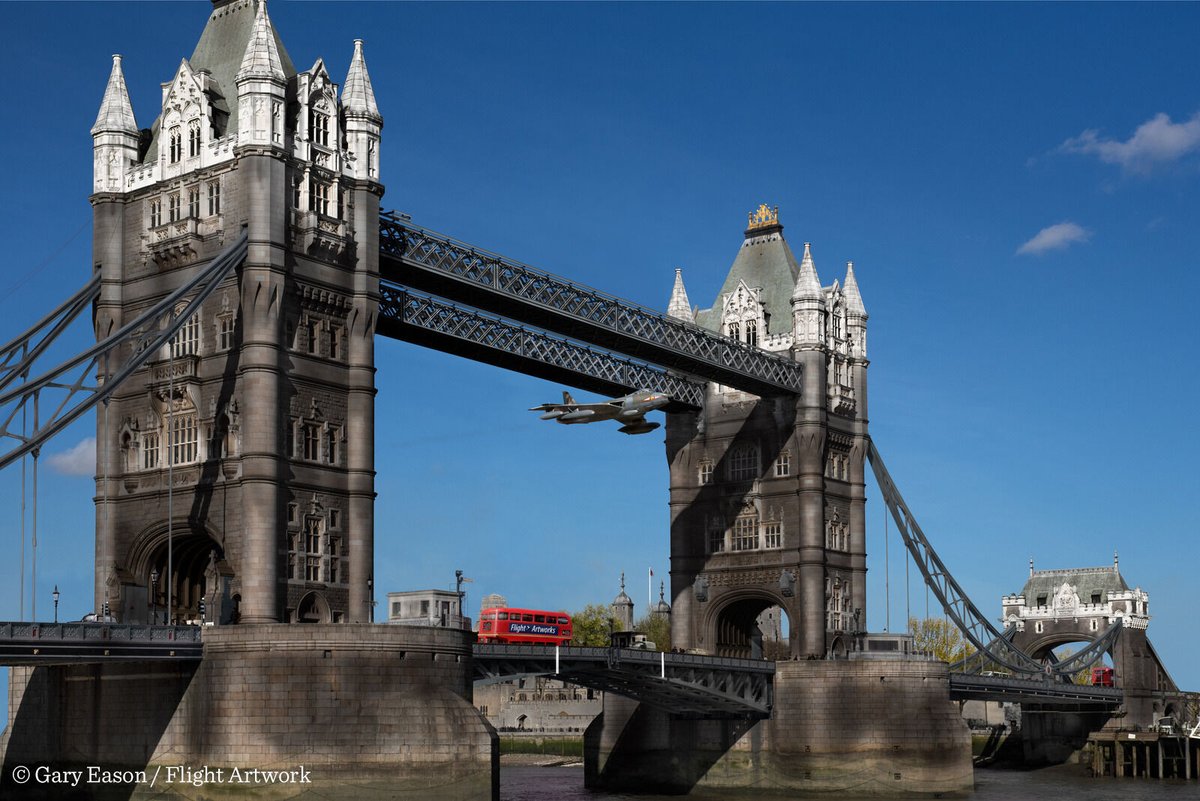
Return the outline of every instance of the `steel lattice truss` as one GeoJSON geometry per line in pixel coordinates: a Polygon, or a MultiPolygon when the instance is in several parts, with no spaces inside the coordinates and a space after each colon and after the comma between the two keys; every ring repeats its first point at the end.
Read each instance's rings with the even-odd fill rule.
{"type": "Polygon", "coordinates": [[[476,681],[501,681],[520,676],[537,675],[552,676],[578,685],[610,692],[639,701],[677,717],[739,719],[751,720],[769,717],[772,704],[774,662],[680,654],[666,654],[644,650],[586,647],[564,647],[556,650],[553,646],[480,644],[473,647],[476,681]]]}
{"type": "Polygon", "coordinates": [[[603,394],[624,394],[641,388],[670,394],[677,407],[701,408],[703,401],[704,385],[675,373],[622,358],[610,353],[519,326],[514,323],[385,283],[380,288],[380,331],[389,336],[603,394]]]}
{"type": "MultiPolygon", "coordinates": [[[[1,379],[6,386],[17,376],[24,380],[0,395],[0,470],[28,453],[37,453],[44,442],[97,404],[106,400],[122,382],[160,351],[216,288],[222,279],[245,258],[248,236],[244,233],[204,269],[110,336],[81,354],[32,378],[27,377],[33,366],[33,359],[22,357],[1,379]]],[[[41,330],[47,326],[44,320],[1,348],[0,354],[22,353],[39,356],[50,343],[41,330]]],[[[76,303],[88,290],[91,283],[60,309],[76,303]]],[[[56,336],[65,328],[65,322],[51,326],[56,336]]]]}
{"type": "Polygon", "coordinates": [[[1017,673],[1068,676],[1099,661],[1112,646],[1123,622],[1118,618],[1103,635],[1071,658],[1058,663],[1044,663],[1031,657],[1014,646],[1008,637],[997,630],[968,597],[935,552],[897,490],[873,442],[868,439],[868,457],[881,492],[910,555],[947,614],[971,644],[994,663],[1017,673]]]}
{"type": "Polygon", "coordinates": [[[381,275],[386,279],[530,325],[675,370],[759,395],[795,394],[801,392],[801,366],[795,362],[641,306],[421,228],[395,216],[385,216],[380,219],[381,275]]]}

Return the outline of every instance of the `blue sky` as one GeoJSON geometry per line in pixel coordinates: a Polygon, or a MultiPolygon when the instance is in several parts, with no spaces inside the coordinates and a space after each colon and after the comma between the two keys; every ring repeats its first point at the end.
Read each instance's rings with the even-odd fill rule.
{"type": "MultiPolygon", "coordinates": [[[[384,206],[411,213],[417,223],[652,307],[666,308],[675,267],[682,267],[692,304],[709,307],[737,251],[748,210],[776,204],[794,250],[810,240],[821,280],[830,284],[852,259],[870,317],[870,429],[909,505],[950,569],[984,611],[998,617],[1000,596],[1021,589],[1031,556],[1039,568],[1103,566],[1119,549],[1123,574],[1151,596],[1150,637],[1180,685],[1200,690],[1200,639],[1191,615],[1200,553],[1193,453],[1197,448],[1194,298],[1200,289],[1200,98],[1193,55],[1200,5],[547,4],[514,5],[277,3],[269,11],[298,69],[324,56],[336,81],[343,79],[355,38],[362,38],[384,123],[384,206]]],[[[607,425],[565,427],[539,422],[527,407],[558,398],[559,386],[383,339],[378,345],[376,584],[382,591],[451,585],[456,567],[474,579],[467,605],[494,591],[521,605],[575,608],[612,599],[624,570],[641,613],[648,567],[665,579],[668,569],[667,469],[661,436],[624,437],[607,425]]],[[[8,87],[0,143],[9,175],[0,203],[7,266],[0,280],[0,339],[14,336],[87,279],[90,261],[91,128],[115,52],[121,54],[139,125],[152,124],[161,89],[204,28],[207,2],[5,5],[11,36],[0,56],[8,87]]],[[[94,519],[91,477],[57,473],[46,464],[94,433],[89,417],[47,447],[40,476],[38,613],[49,617],[51,587],[60,585],[64,619],[90,611],[94,519]]],[[[3,504],[0,618],[18,618],[20,470],[11,467],[0,479],[3,504]]],[[[877,631],[885,622],[883,507],[869,487],[869,623],[877,631]]],[[[894,538],[890,549],[892,628],[904,625],[903,564],[894,538]]],[[[925,609],[913,573],[912,611],[925,609]]]]}

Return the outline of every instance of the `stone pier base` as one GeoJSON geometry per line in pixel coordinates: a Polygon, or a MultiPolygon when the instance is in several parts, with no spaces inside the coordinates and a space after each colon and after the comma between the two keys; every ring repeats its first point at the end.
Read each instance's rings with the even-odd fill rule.
{"type": "Polygon", "coordinates": [[[132,798],[142,797],[231,798],[446,799],[450,801],[492,801],[498,793],[498,740],[494,731],[471,704],[470,633],[443,629],[364,625],[245,625],[208,628],[204,633],[204,660],[195,666],[146,663],[10,668],[9,723],[0,744],[3,767],[0,797],[19,789],[22,798],[132,798]],[[36,767],[77,770],[95,766],[107,771],[133,771],[132,781],[87,785],[87,775],[76,789],[37,781],[36,767]],[[17,765],[35,770],[34,778],[17,789],[12,782],[17,765]]]}
{"type": "Polygon", "coordinates": [[[606,696],[604,711],[585,734],[585,780],[589,787],[616,791],[680,793],[726,798],[836,791],[871,794],[967,792],[974,788],[970,735],[949,696],[946,664],[921,660],[787,661],[778,663],[772,718],[758,722],[680,720],[624,699],[606,696]]]}

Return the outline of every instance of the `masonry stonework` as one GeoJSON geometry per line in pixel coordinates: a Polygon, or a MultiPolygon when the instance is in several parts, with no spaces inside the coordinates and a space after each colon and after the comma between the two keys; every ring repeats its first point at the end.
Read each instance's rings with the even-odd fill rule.
{"type": "MultiPolygon", "coordinates": [[[[10,668],[10,723],[0,744],[7,781],[13,765],[100,765],[153,772],[157,765],[209,766],[213,768],[308,769],[316,791],[337,790],[337,798],[492,799],[498,765],[498,740],[493,729],[471,703],[471,633],[456,630],[400,626],[342,625],[291,626],[281,624],[214,627],[205,630],[205,659],[197,666],[152,664],[10,668]]],[[[245,788],[214,783],[204,788],[205,798],[240,797],[245,788]]]]}
{"type": "Polygon", "coordinates": [[[585,735],[585,778],[590,787],[627,791],[692,792],[724,798],[757,797],[769,792],[791,797],[798,792],[852,791],[857,794],[926,794],[968,792],[974,787],[970,735],[949,695],[947,665],[933,660],[790,660],[777,663],[773,717],[762,722],[681,720],[626,699],[605,695],[604,711],[585,735]]]}

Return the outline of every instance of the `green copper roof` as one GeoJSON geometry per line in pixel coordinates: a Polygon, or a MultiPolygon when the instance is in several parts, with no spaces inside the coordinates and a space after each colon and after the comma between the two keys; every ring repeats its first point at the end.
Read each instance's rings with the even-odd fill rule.
{"type": "MultiPolygon", "coordinates": [[[[253,29],[259,0],[236,0],[214,8],[188,62],[194,71],[208,71],[216,90],[209,93],[212,104],[221,113],[216,115],[217,136],[222,136],[237,128],[238,105],[235,77],[242,64],[253,29]]],[[[285,77],[289,79],[296,74],[296,70],[273,24],[271,29],[285,77]]],[[[153,138],[145,158],[147,162],[156,158],[159,122],[156,118],[153,130],[153,138]]]]}
{"type": "Polygon", "coordinates": [[[767,328],[768,334],[786,334],[792,331],[791,296],[799,274],[799,265],[782,235],[783,226],[776,223],[765,227],[747,229],[743,243],[711,309],[699,311],[696,316],[696,324],[715,331],[720,330],[722,297],[735,292],[740,280],[752,288],[761,288],[760,299],[764,302],[769,318],[767,328]]]}

